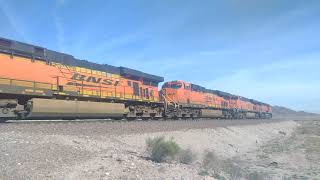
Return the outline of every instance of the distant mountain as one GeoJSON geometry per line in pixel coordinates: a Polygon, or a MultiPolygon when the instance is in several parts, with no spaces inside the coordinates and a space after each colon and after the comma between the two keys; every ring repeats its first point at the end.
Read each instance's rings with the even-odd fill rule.
{"type": "Polygon", "coordinates": [[[295,111],[291,109],[285,107],[279,106],[273,106],[272,109],[273,117],[298,117],[296,116],[300,117],[313,116],[320,116],[319,114],[311,113],[303,111],[295,111]]]}

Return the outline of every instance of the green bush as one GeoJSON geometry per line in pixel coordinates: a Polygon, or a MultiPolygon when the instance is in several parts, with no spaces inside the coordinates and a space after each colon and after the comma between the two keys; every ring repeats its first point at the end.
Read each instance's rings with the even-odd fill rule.
{"type": "Polygon", "coordinates": [[[146,140],[147,150],[150,154],[151,159],[156,162],[161,162],[171,160],[175,158],[178,153],[179,153],[180,149],[179,145],[175,142],[174,143],[173,139],[167,140],[166,141],[164,137],[158,137],[154,138],[149,138],[146,140]]]}

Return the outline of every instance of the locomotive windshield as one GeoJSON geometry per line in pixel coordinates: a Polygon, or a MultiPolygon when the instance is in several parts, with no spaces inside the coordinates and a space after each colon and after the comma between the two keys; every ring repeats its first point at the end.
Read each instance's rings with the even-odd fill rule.
{"type": "Polygon", "coordinates": [[[172,85],[171,83],[171,88],[176,89],[178,89],[182,87],[182,84],[180,83],[173,83],[172,85]]]}
{"type": "Polygon", "coordinates": [[[178,89],[182,87],[182,84],[178,82],[169,82],[171,83],[166,83],[161,87],[163,88],[167,88],[178,89]]]}

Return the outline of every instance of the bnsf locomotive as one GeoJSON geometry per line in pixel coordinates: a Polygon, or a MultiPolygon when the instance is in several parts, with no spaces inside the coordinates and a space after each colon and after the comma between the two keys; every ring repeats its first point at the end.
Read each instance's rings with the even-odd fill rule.
{"type": "Polygon", "coordinates": [[[0,37],[0,118],[5,120],[13,118],[18,119],[33,119],[46,118],[65,119],[88,118],[108,118],[123,119],[150,118],[154,119],[161,118],[196,118],[200,117],[211,118],[272,118],[270,105],[250,99],[215,90],[209,90],[197,85],[181,81],[166,82],[159,92],[158,85],[164,78],[124,67],[116,67],[105,64],[99,64],[77,59],[70,55],[49,50],[41,47],[6,39],[0,37]]]}

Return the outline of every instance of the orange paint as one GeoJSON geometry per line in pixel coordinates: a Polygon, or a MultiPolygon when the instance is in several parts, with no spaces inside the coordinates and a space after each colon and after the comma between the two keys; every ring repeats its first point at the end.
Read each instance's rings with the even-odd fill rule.
{"type": "Polygon", "coordinates": [[[87,68],[85,73],[78,70],[82,68],[67,66],[60,64],[46,64],[46,62],[38,60],[34,61],[28,58],[6,55],[8,54],[0,54],[0,78],[4,78],[37,82],[53,84],[55,87],[60,86],[65,90],[70,89],[78,92],[83,95],[90,96],[99,96],[118,97],[137,100],[158,102],[159,100],[158,87],[143,84],[143,80],[132,80],[118,75],[110,74],[88,69],[87,68]],[[133,83],[137,83],[139,87],[139,95],[134,95],[133,87],[133,83]]]}
{"type": "Polygon", "coordinates": [[[226,98],[220,96],[216,94],[210,93],[203,91],[195,91],[191,90],[191,83],[180,81],[174,81],[170,82],[166,82],[163,86],[162,89],[166,96],[171,100],[179,104],[194,105],[199,105],[219,109],[238,109],[247,111],[260,112],[271,112],[271,107],[266,105],[258,105],[244,100],[238,96],[226,98]]]}

